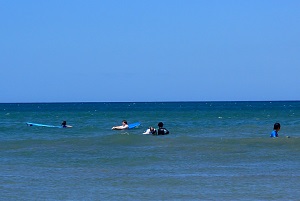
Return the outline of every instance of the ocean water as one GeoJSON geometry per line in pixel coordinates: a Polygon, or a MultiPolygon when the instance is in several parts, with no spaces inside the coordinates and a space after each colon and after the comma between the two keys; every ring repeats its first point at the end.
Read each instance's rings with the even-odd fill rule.
{"type": "Polygon", "coordinates": [[[0,104],[0,192],[1,200],[300,200],[300,102],[282,102],[181,102],[93,103],[48,103],[0,104]],[[162,136],[142,135],[149,126],[156,126],[159,121],[164,122],[166,128],[170,131],[169,135],[162,136]],[[130,123],[139,121],[142,125],[135,129],[123,131],[110,130],[112,126],[119,125],[124,118],[130,123]],[[53,125],[59,125],[64,120],[74,127],[69,129],[37,127],[27,127],[25,122],[30,122],[53,125]],[[269,138],[274,122],[282,123],[278,138],[269,138]]]}

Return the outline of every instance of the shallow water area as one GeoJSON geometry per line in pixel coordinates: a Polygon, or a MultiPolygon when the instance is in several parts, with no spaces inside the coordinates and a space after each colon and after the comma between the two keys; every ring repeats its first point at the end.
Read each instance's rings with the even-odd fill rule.
{"type": "Polygon", "coordinates": [[[300,162],[300,120],[300,102],[172,102],[168,103],[59,103],[27,104],[0,104],[0,152],[1,156],[0,173],[0,182],[1,196],[3,200],[84,200],[253,200],[297,200],[300,196],[299,172],[300,162]],[[149,126],[156,126],[159,121],[163,121],[170,134],[165,136],[142,135],[149,126]],[[54,125],[59,125],[63,119],[74,127],[70,129],[32,127],[26,126],[26,121],[54,125]],[[138,128],[124,131],[111,130],[112,126],[119,125],[124,118],[130,123],[138,121],[143,124],[138,128]],[[274,124],[278,121],[283,126],[277,139],[268,138],[274,124]]]}

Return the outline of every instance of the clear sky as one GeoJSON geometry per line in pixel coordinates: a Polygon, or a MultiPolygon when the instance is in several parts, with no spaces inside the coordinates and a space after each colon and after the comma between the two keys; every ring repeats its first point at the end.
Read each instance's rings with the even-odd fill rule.
{"type": "Polygon", "coordinates": [[[96,102],[113,101],[221,101],[288,100],[300,100],[300,0],[254,0],[248,1],[226,0],[95,0],[53,0],[49,1],[33,0],[0,0],[0,102],[66,102],[91,101],[96,102]]]}

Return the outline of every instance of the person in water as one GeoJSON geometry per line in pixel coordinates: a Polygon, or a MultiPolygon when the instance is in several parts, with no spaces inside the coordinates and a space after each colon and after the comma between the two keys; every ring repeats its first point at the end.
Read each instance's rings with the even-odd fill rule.
{"type": "Polygon", "coordinates": [[[67,125],[67,122],[65,121],[63,121],[61,125],[63,128],[71,128],[73,126],[67,125]]]}
{"type": "Polygon", "coordinates": [[[165,135],[169,134],[169,132],[165,127],[164,129],[163,124],[164,123],[160,122],[158,123],[158,127],[159,127],[157,131],[157,135],[165,135]]]}
{"type": "Polygon", "coordinates": [[[273,131],[271,133],[270,137],[278,137],[278,132],[280,129],[280,123],[275,123],[274,126],[273,131]]]}
{"type": "Polygon", "coordinates": [[[116,126],[112,127],[112,130],[121,130],[128,129],[128,124],[126,120],[124,120],[123,119],[122,124],[121,126],[116,126]]]}
{"type": "Polygon", "coordinates": [[[155,128],[154,127],[150,127],[142,134],[153,134],[153,135],[157,134],[157,132],[155,128]]]}

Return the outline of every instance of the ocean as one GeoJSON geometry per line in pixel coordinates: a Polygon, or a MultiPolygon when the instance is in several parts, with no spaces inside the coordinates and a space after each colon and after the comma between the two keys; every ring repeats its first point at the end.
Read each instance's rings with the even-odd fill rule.
{"type": "Polygon", "coordinates": [[[0,103],[0,192],[1,200],[252,200],[300,200],[300,101],[273,101],[271,102],[134,102],[66,103],[0,103]],[[159,136],[145,135],[141,134],[150,126],[156,127],[159,121],[164,122],[164,127],[170,131],[169,135],[159,136]],[[112,126],[120,125],[123,118],[129,123],[142,122],[140,127],[129,130],[111,130],[112,126]],[[27,126],[26,122],[54,125],[60,125],[64,119],[74,128],[54,128],[27,126]],[[278,139],[269,137],[275,122],[282,124],[278,139]]]}

